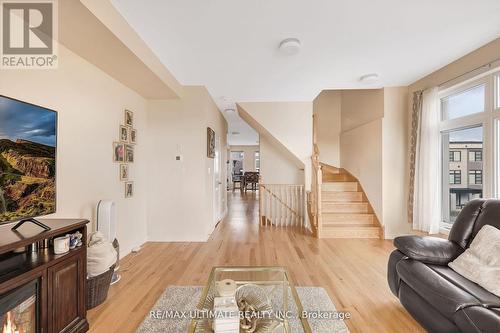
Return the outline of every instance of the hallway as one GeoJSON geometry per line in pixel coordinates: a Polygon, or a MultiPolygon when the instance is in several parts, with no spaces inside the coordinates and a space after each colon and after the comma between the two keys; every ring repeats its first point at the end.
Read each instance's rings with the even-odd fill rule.
{"type": "Polygon", "coordinates": [[[204,285],[213,266],[238,265],[278,265],[288,267],[296,286],[320,286],[326,289],[338,310],[349,311],[353,318],[345,321],[351,332],[380,332],[382,327],[384,332],[422,332],[420,326],[409,316],[389,290],[386,280],[386,267],[388,255],[393,248],[391,241],[380,240],[318,239],[290,230],[270,227],[262,228],[258,226],[258,194],[250,191],[243,195],[239,190],[228,193],[229,208],[228,215],[217,227],[208,241],[204,243],[147,243],[139,253],[128,255],[121,263],[122,280],[111,288],[107,302],[88,313],[92,332],[134,332],[137,327],[166,287],[170,285],[204,285]]]}

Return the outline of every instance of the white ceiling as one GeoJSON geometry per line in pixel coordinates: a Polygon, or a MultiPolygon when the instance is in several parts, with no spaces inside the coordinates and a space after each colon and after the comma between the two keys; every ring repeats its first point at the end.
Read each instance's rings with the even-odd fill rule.
{"type": "MultiPolygon", "coordinates": [[[[205,85],[221,109],[234,108],[234,103],[246,101],[311,101],[322,89],[370,88],[358,81],[361,75],[375,72],[381,76],[377,86],[390,86],[407,85],[482,45],[500,36],[500,0],[494,0],[377,0],[253,0],[114,0],[115,5],[177,79],[184,85],[205,85]],[[282,55],[278,50],[279,41],[289,37],[298,37],[302,43],[302,52],[293,56],[282,55]]],[[[233,124],[229,118],[231,131],[233,124]]]]}

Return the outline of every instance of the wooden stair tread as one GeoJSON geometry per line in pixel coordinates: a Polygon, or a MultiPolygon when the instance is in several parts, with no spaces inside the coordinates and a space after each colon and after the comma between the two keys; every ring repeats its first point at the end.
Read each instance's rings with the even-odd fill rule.
{"type": "Polygon", "coordinates": [[[322,192],[323,191],[331,191],[350,192],[357,192],[358,190],[358,182],[347,181],[345,182],[331,182],[323,183],[321,187],[322,192]]]}
{"type": "Polygon", "coordinates": [[[374,215],[370,213],[322,213],[322,221],[324,225],[347,225],[351,224],[360,225],[376,225],[374,215]]]}
{"type": "Polygon", "coordinates": [[[331,228],[338,228],[342,229],[342,228],[346,229],[350,228],[355,229],[374,229],[379,230],[380,228],[379,226],[372,224],[355,224],[351,223],[339,224],[332,224],[326,223],[322,226],[324,227],[331,228]]]}
{"type": "Polygon", "coordinates": [[[366,202],[335,202],[327,201],[322,203],[322,213],[334,213],[336,212],[341,213],[369,213],[369,204],[366,202]]]}
{"type": "Polygon", "coordinates": [[[363,194],[363,192],[355,191],[322,191],[322,196],[321,198],[322,202],[365,202],[363,194]]]}
{"type": "Polygon", "coordinates": [[[356,225],[348,224],[346,225],[323,225],[322,232],[321,231],[322,238],[357,238],[376,239],[380,239],[381,231],[380,227],[372,225],[356,225]]]}

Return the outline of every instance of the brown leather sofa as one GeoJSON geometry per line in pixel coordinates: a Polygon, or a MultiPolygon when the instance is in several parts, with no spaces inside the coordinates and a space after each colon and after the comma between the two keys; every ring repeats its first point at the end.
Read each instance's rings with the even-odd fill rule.
{"type": "Polygon", "coordinates": [[[469,202],[462,210],[458,216],[450,232],[448,240],[434,237],[408,236],[397,237],[393,242],[397,249],[390,255],[388,266],[388,280],[391,291],[399,298],[401,303],[422,326],[430,332],[500,332],[500,298],[450,269],[447,265],[462,253],[469,245],[482,226],[488,224],[500,229],[500,200],[475,199],[469,202]]]}

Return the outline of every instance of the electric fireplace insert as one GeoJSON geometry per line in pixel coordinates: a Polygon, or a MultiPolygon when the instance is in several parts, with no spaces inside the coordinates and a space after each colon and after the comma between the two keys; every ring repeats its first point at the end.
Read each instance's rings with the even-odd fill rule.
{"type": "Polygon", "coordinates": [[[13,290],[0,297],[0,322],[2,326],[2,333],[39,333],[39,294],[40,288],[38,278],[13,290]]]}

